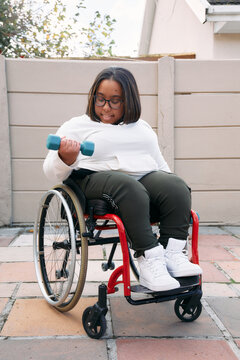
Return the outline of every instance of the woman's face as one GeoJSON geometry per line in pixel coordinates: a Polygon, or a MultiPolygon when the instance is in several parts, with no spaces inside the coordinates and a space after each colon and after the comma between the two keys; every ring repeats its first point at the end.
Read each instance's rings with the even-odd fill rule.
{"type": "Polygon", "coordinates": [[[95,103],[95,112],[101,122],[109,124],[113,124],[117,122],[122,118],[124,111],[124,107],[122,94],[122,90],[121,86],[117,81],[109,79],[104,79],[100,84],[96,92],[95,103]],[[112,103],[105,102],[105,100],[110,100],[112,103]],[[100,106],[103,105],[105,106],[100,106]]]}

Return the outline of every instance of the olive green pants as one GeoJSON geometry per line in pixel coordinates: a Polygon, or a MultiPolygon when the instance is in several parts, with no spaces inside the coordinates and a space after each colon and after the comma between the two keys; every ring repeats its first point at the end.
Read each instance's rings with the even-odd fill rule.
{"type": "Polygon", "coordinates": [[[136,251],[136,255],[139,256],[146,250],[156,246],[158,242],[152,231],[151,222],[160,222],[160,242],[165,248],[170,237],[185,240],[187,239],[190,219],[191,203],[191,195],[190,190],[184,181],[175,175],[167,173],[163,171],[152,172],[146,175],[138,181],[134,178],[121,172],[115,171],[103,171],[88,175],[84,178],[77,181],[87,199],[104,199],[110,202],[123,222],[133,249],[136,251]]]}

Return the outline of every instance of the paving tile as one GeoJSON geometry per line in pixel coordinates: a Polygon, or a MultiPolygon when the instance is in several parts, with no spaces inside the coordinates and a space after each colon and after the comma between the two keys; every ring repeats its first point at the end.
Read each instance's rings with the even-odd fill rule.
{"type": "Polygon", "coordinates": [[[174,302],[167,302],[159,304],[150,304],[142,306],[132,306],[124,298],[111,298],[110,301],[114,336],[156,336],[160,337],[175,336],[221,336],[220,332],[203,308],[201,316],[195,321],[191,323],[188,323],[180,321],[175,314],[174,309],[174,302]]]}
{"type": "MultiPolygon", "coordinates": [[[[122,260],[122,252],[120,244],[118,244],[114,255],[114,261],[117,260],[122,260]]],[[[105,245],[107,257],[109,256],[112,248],[112,245],[111,244],[107,244],[105,245]]],[[[134,252],[135,251],[131,250],[130,251],[132,255],[132,258],[134,253],[134,252]]],[[[135,262],[137,263],[137,259],[135,262]]]]}
{"type": "Polygon", "coordinates": [[[83,291],[82,296],[98,296],[98,286],[103,282],[85,282],[85,283],[83,291]]]}
{"type": "Polygon", "coordinates": [[[28,297],[42,297],[42,294],[40,289],[38,283],[22,283],[20,286],[16,295],[17,298],[28,297]]]}
{"type": "Polygon", "coordinates": [[[1,264],[0,269],[0,282],[21,282],[19,281],[28,282],[33,282],[37,281],[35,273],[35,269],[34,264],[33,262],[17,262],[13,263],[5,263],[1,264]]]}
{"type": "Polygon", "coordinates": [[[230,360],[236,360],[237,358],[232,351],[226,342],[222,340],[198,340],[176,339],[120,339],[116,341],[117,345],[117,352],[118,360],[135,360],[136,358],[140,360],[158,360],[162,359],[167,360],[177,360],[194,359],[207,360],[217,358],[215,359],[230,360]]]}
{"type": "Polygon", "coordinates": [[[14,290],[16,286],[16,283],[0,283],[0,298],[5,297],[11,297],[14,290]]]}
{"type": "Polygon", "coordinates": [[[234,246],[236,247],[232,247],[228,248],[232,251],[233,251],[233,253],[237,255],[239,258],[240,256],[240,246],[234,246]]]}
{"type": "MultiPolygon", "coordinates": [[[[17,298],[30,297],[42,297],[42,294],[40,289],[38,283],[24,283],[20,285],[20,286],[16,296],[17,298]]],[[[97,296],[98,294],[98,286],[103,282],[85,282],[85,285],[83,291],[82,296],[97,296]]]]}
{"type": "Polygon", "coordinates": [[[2,312],[9,299],[7,298],[0,298],[0,314],[2,312]]]}
{"type": "Polygon", "coordinates": [[[14,237],[8,237],[0,236],[0,247],[5,247],[9,246],[9,245],[12,241],[14,237]]]}
{"type": "Polygon", "coordinates": [[[32,247],[4,247],[6,248],[1,248],[0,255],[0,262],[18,262],[33,261],[33,251],[32,247]]]}
{"type": "Polygon", "coordinates": [[[240,261],[227,261],[225,262],[221,261],[217,261],[217,263],[234,281],[239,282],[240,282],[240,261]]]}
{"type": "Polygon", "coordinates": [[[24,228],[18,227],[1,227],[0,230],[0,236],[12,236],[14,237],[22,231],[24,230],[24,228]]]}
{"type": "Polygon", "coordinates": [[[223,229],[225,229],[236,235],[240,235],[240,226],[224,226],[223,229]]]}
{"type": "MultiPolygon", "coordinates": [[[[111,274],[111,271],[108,271],[104,272],[101,267],[102,261],[95,261],[89,260],[88,262],[87,277],[87,281],[108,281],[109,278],[111,274]]],[[[116,266],[120,265],[120,263],[116,263],[115,261],[116,266]]]]}
{"type": "Polygon", "coordinates": [[[240,245],[240,239],[238,239],[230,235],[200,235],[199,238],[199,245],[206,246],[223,246],[240,245]]]}
{"type": "Polygon", "coordinates": [[[96,246],[89,246],[88,249],[88,258],[91,259],[104,259],[104,256],[103,247],[100,245],[96,246]]]}
{"type": "Polygon", "coordinates": [[[200,265],[203,271],[203,282],[224,282],[226,283],[231,281],[220,271],[215,267],[213,263],[209,262],[200,261],[200,265]]]}
{"type": "Polygon", "coordinates": [[[25,360],[31,359],[38,360],[74,360],[79,359],[90,360],[99,359],[104,360],[108,358],[107,351],[106,340],[80,339],[82,340],[69,338],[67,339],[56,339],[24,340],[5,340],[1,342],[1,353],[0,358],[6,360],[14,360],[12,359],[25,360]]]}
{"type": "Polygon", "coordinates": [[[233,289],[235,290],[238,296],[240,296],[240,284],[232,284],[233,289]]]}
{"type": "Polygon", "coordinates": [[[73,310],[67,313],[61,313],[48,304],[44,299],[17,299],[7,320],[0,334],[0,336],[34,336],[77,335],[86,335],[82,325],[82,314],[85,308],[94,304],[98,299],[89,297],[87,298],[81,298],[80,300],[73,310]]]}
{"type": "MultiPolygon", "coordinates": [[[[86,280],[90,282],[93,281],[108,281],[110,277],[112,272],[111,270],[106,271],[103,271],[101,265],[102,265],[102,261],[89,260],[88,263],[87,276],[86,280]]],[[[121,261],[114,261],[115,265],[115,268],[123,264],[122,263],[121,261]]],[[[130,272],[130,279],[135,282],[135,278],[132,272],[130,272]]]]}
{"type": "Polygon", "coordinates": [[[211,283],[203,283],[203,284],[202,288],[204,297],[214,296],[225,297],[236,297],[237,295],[237,293],[232,290],[227,284],[211,283]]]}
{"type": "Polygon", "coordinates": [[[19,236],[18,236],[11,245],[12,247],[21,246],[33,246],[33,234],[23,234],[19,236]]]}
{"type": "MultiPolygon", "coordinates": [[[[18,237],[15,240],[11,245],[12,248],[21,247],[22,249],[22,247],[26,248],[27,247],[32,248],[33,244],[33,235],[31,234],[23,234],[18,237]]],[[[102,246],[98,245],[100,246],[89,246],[88,249],[88,253],[89,259],[103,259],[103,251],[102,246]]],[[[33,250],[30,251],[33,252],[33,250]]]]}
{"type": "Polygon", "coordinates": [[[240,298],[223,298],[216,297],[212,298],[206,298],[206,300],[211,307],[215,311],[217,315],[231,334],[232,334],[233,337],[240,337],[240,298]]]}
{"type": "MultiPolygon", "coordinates": [[[[22,283],[20,286],[18,291],[16,295],[17,298],[38,297],[43,297],[40,289],[38,283],[22,283]]],[[[103,282],[101,281],[99,282],[85,282],[85,285],[83,291],[82,296],[98,296],[98,286],[103,282]]],[[[123,296],[123,287],[122,285],[118,285],[119,291],[113,294],[111,294],[111,298],[113,296],[123,296]]],[[[1,283],[0,285],[0,298],[1,296],[1,283]]],[[[4,297],[8,295],[5,295],[1,297],[4,297]]]]}
{"type": "MultiPolygon", "coordinates": [[[[114,256],[114,261],[117,260],[122,260],[122,254],[121,247],[118,243],[114,256]]],[[[104,246],[106,250],[107,259],[109,256],[112,248],[112,244],[108,244],[104,245],[104,246]]]]}
{"type": "Polygon", "coordinates": [[[199,245],[199,257],[201,260],[202,261],[207,261],[226,260],[233,260],[235,259],[233,255],[225,249],[223,247],[217,246],[213,246],[199,245]]]}
{"type": "Polygon", "coordinates": [[[227,230],[225,230],[225,229],[214,226],[205,226],[200,224],[199,229],[199,234],[210,235],[221,235],[228,234],[227,230]]]}

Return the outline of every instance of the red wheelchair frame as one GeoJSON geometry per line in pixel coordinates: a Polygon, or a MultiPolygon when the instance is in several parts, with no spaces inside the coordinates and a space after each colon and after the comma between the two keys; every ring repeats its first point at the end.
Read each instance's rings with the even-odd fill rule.
{"type": "MultiPolygon", "coordinates": [[[[176,315],[183,321],[189,322],[193,321],[199,317],[201,313],[202,307],[200,300],[202,296],[201,283],[201,276],[178,278],[181,288],[162,292],[143,291],[143,287],[139,285],[130,287],[130,262],[129,249],[124,226],[120,218],[116,214],[95,215],[90,213],[90,215],[86,215],[87,221],[93,222],[97,220],[103,220],[106,222],[102,225],[97,225],[93,228],[101,233],[102,230],[117,229],[123,257],[122,264],[115,269],[109,278],[107,286],[104,284],[99,285],[98,301],[94,306],[86,308],[83,314],[82,320],[84,328],[88,335],[92,338],[98,339],[103,335],[106,329],[106,323],[105,316],[107,312],[107,294],[111,294],[117,292],[117,285],[123,284],[124,294],[127,301],[133,305],[139,305],[153,303],[157,303],[176,299],[175,308],[176,315]],[[131,291],[147,293],[153,296],[135,300],[131,296],[131,291]],[[109,220],[113,221],[115,225],[105,225],[109,220]]],[[[198,247],[198,237],[199,221],[198,216],[192,209],[191,213],[192,223],[192,252],[191,261],[196,264],[199,264],[198,247]]],[[[109,269],[116,248],[116,244],[112,250],[105,270],[109,269]]],[[[90,239],[94,239],[93,232],[82,234],[90,239]]],[[[107,244],[103,241],[96,241],[95,244],[107,244]]],[[[109,238],[107,243],[109,243],[117,238],[109,238]]]]}

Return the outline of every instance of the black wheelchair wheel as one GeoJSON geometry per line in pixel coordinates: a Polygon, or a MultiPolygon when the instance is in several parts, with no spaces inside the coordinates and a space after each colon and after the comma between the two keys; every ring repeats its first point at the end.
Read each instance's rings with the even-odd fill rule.
{"type": "Polygon", "coordinates": [[[71,310],[77,303],[82,293],[85,282],[88,258],[88,246],[87,239],[81,236],[85,230],[85,222],[79,202],[76,196],[68,186],[64,185],[58,185],[46,193],[41,200],[37,219],[35,224],[34,237],[34,256],[35,266],[38,282],[43,295],[48,302],[62,312],[71,310]]]}
{"type": "Polygon", "coordinates": [[[188,309],[187,308],[190,298],[187,298],[183,299],[177,299],[175,303],[174,309],[176,314],[179,319],[185,322],[191,322],[197,319],[200,315],[202,311],[202,305],[200,301],[200,300],[195,304],[188,309]]]}
{"type": "Polygon", "coordinates": [[[83,326],[86,332],[89,337],[95,339],[99,339],[105,334],[106,330],[106,320],[104,315],[102,314],[100,314],[95,325],[93,327],[91,324],[89,320],[89,316],[91,311],[92,311],[93,307],[89,307],[85,309],[82,316],[82,320],[83,326]]]}

